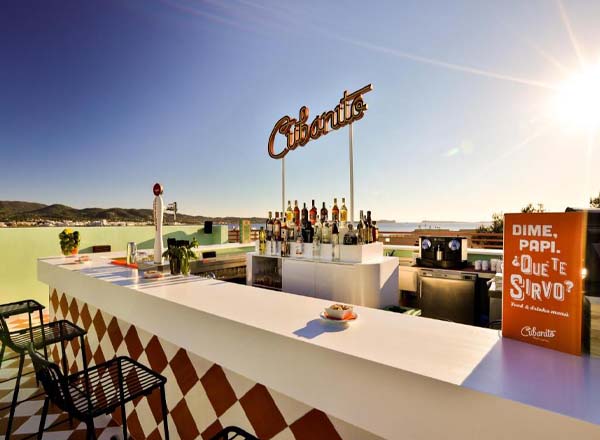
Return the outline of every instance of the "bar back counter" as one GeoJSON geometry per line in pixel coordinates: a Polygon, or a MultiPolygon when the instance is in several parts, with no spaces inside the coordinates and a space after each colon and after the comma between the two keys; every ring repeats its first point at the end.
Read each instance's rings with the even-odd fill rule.
{"type": "MultiPolygon", "coordinates": [[[[87,329],[91,364],[122,354],[131,356],[167,377],[167,403],[172,437],[207,439],[222,426],[237,425],[264,439],[418,439],[600,439],[600,361],[572,356],[501,338],[496,331],[356,306],[358,320],[346,325],[325,323],[318,315],[331,301],[196,277],[169,276],[155,280],[143,280],[136,270],[111,265],[108,256],[94,255],[87,264],[73,264],[73,259],[59,257],[38,260],[38,278],[49,286],[52,319],[69,319],[87,329]]],[[[128,410],[128,425],[134,438],[152,438],[161,433],[160,401],[150,396],[128,410]]],[[[78,361],[79,345],[71,345],[67,358],[78,361]]]]}

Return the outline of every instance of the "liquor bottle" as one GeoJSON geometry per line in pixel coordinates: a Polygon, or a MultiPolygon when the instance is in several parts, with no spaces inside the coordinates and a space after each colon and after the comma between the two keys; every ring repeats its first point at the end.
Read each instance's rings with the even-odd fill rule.
{"type": "Polygon", "coordinates": [[[273,225],[273,237],[275,241],[280,241],[281,239],[281,222],[279,218],[279,212],[275,212],[275,219],[273,225]]]}
{"type": "Polygon", "coordinates": [[[331,234],[332,254],[332,260],[335,261],[339,261],[340,259],[339,233],[338,229],[337,222],[333,222],[332,230],[331,234]]]}
{"type": "Polygon", "coordinates": [[[309,219],[310,217],[310,222],[313,226],[316,224],[317,220],[317,207],[316,209],[314,198],[312,201],[312,206],[310,210],[309,219]]]}
{"type": "Polygon", "coordinates": [[[334,198],[334,203],[332,209],[332,221],[335,222],[339,222],[339,209],[337,205],[337,198],[334,198]]]}
{"type": "Polygon", "coordinates": [[[298,225],[296,244],[296,256],[302,256],[304,252],[304,240],[299,226],[298,225]]]}
{"type": "Polygon", "coordinates": [[[300,211],[298,206],[298,202],[299,201],[295,200],[293,212],[293,222],[297,227],[300,223],[300,211]]]}
{"type": "Polygon", "coordinates": [[[311,243],[313,239],[314,233],[314,229],[310,222],[307,222],[305,227],[302,231],[303,239],[305,243],[311,243]]]}
{"type": "Polygon", "coordinates": [[[345,204],[345,198],[342,198],[342,205],[340,211],[340,220],[342,223],[346,223],[348,220],[348,212],[347,208],[345,204]]]}
{"type": "Polygon", "coordinates": [[[361,209],[359,216],[359,222],[357,228],[357,232],[358,244],[365,244],[365,225],[363,219],[363,212],[361,209]]]}
{"type": "Polygon", "coordinates": [[[309,222],[308,216],[309,216],[307,207],[306,206],[306,202],[303,203],[303,208],[301,212],[301,219],[300,224],[304,229],[305,225],[309,222]]]}
{"type": "Polygon", "coordinates": [[[322,235],[321,239],[323,244],[327,244],[331,243],[331,228],[329,222],[326,221],[323,225],[322,228],[322,235]]]}
{"type": "Polygon", "coordinates": [[[261,226],[259,233],[259,253],[260,255],[264,255],[266,251],[266,246],[267,242],[266,237],[266,233],[265,228],[261,226]]]}
{"type": "Polygon", "coordinates": [[[358,242],[356,233],[352,224],[348,224],[348,232],[344,235],[343,244],[346,245],[356,245],[358,242]]]}
{"type": "Polygon", "coordinates": [[[323,206],[322,206],[320,214],[321,216],[320,220],[322,224],[325,224],[327,222],[328,218],[328,211],[325,205],[325,202],[323,202],[323,206]]]}
{"type": "Polygon", "coordinates": [[[289,237],[289,229],[286,222],[282,222],[281,227],[281,241],[288,241],[289,237]]]}
{"type": "Polygon", "coordinates": [[[272,240],[273,234],[273,224],[272,211],[268,211],[268,218],[266,222],[266,240],[268,241],[272,240]]]}
{"type": "Polygon", "coordinates": [[[320,258],[321,250],[321,242],[320,237],[319,235],[315,233],[313,237],[312,246],[312,254],[313,258],[320,258]]]}
{"type": "Polygon", "coordinates": [[[318,218],[314,226],[313,237],[317,237],[320,243],[322,240],[322,224],[319,219],[318,218]]]}
{"type": "Polygon", "coordinates": [[[288,239],[288,229],[286,224],[284,223],[281,228],[281,250],[280,254],[282,258],[288,256],[288,250],[289,246],[288,239]]]}
{"type": "Polygon", "coordinates": [[[291,202],[292,201],[288,200],[288,206],[285,213],[285,222],[289,225],[293,220],[293,211],[291,206],[291,202]]]}
{"type": "Polygon", "coordinates": [[[371,215],[371,211],[367,211],[366,226],[367,224],[367,236],[366,234],[367,239],[367,243],[372,243],[373,241],[372,222],[371,215]]]}
{"type": "Polygon", "coordinates": [[[372,229],[373,231],[373,242],[378,242],[379,236],[379,229],[377,226],[376,221],[372,221],[373,225],[372,229]]]}

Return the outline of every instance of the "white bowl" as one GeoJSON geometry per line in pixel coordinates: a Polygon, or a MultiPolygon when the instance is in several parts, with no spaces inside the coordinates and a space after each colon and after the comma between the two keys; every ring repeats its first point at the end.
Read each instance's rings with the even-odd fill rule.
{"type": "Polygon", "coordinates": [[[335,304],[326,308],[325,311],[328,317],[336,319],[345,319],[353,315],[353,307],[348,305],[340,304],[335,304]],[[335,309],[331,307],[337,305],[346,307],[346,310],[340,309],[335,309]]]}

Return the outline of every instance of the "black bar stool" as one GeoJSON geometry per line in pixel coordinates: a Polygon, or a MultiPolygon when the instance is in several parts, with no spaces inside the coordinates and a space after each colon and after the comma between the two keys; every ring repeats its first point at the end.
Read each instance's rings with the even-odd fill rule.
{"type": "Polygon", "coordinates": [[[213,437],[210,439],[213,440],[259,440],[258,438],[251,434],[238,427],[230,426],[225,428],[213,437]]]}
{"type": "MultiPolygon", "coordinates": [[[[46,308],[44,306],[35,300],[28,299],[20,301],[3,304],[0,305],[0,317],[7,319],[10,317],[26,313],[28,314],[29,328],[30,330],[32,327],[32,313],[38,311],[40,323],[43,325],[43,315],[42,311],[46,308]]],[[[6,346],[2,340],[0,351],[0,368],[4,359],[5,350],[6,346]]],[[[47,359],[47,351],[44,352],[47,359]]],[[[16,357],[5,359],[10,360],[16,357]]]]}
{"type": "Polygon", "coordinates": [[[4,347],[6,346],[18,354],[20,359],[19,364],[15,387],[11,404],[5,440],[9,440],[11,433],[12,425],[16,408],[19,403],[18,396],[25,358],[29,345],[32,344],[37,349],[44,349],[46,358],[47,354],[46,346],[54,344],[60,343],[62,348],[62,363],[65,374],[68,374],[68,365],[66,357],[65,343],[79,337],[80,338],[82,358],[84,369],[87,365],[84,341],[84,336],[87,332],[67,320],[62,320],[14,331],[10,331],[4,318],[0,315],[0,338],[4,347]]]}
{"type": "Polygon", "coordinates": [[[85,423],[87,431],[86,439],[96,439],[94,424],[94,418],[101,415],[111,413],[120,407],[123,423],[123,438],[127,439],[127,429],[125,404],[143,395],[148,395],[158,388],[160,389],[165,438],[169,439],[165,390],[166,378],[128,357],[118,357],[101,364],[83,370],[70,375],[63,375],[57,365],[46,360],[35,351],[32,344],[28,349],[38,379],[42,384],[46,394],[38,434],[38,439],[42,439],[49,403],[51,402],[63,411],[85,423]]]}

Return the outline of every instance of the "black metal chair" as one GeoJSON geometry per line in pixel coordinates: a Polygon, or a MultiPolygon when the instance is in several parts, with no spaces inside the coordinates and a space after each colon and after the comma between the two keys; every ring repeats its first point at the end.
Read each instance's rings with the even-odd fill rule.
{"type": "Polygon", "coordinates": [[[238,427],[230,426],[225,428],[213,437],[210,439],[213,440],[259,440],[258,438],[251,434],[238,427]]]}
{"type": "Polygon", "coordinates": [[[53,344],[60,343],[62,350],[62,363],[65,374],[68,374],[68,366],[65,348],[65,343],[76,338],[80,338],[81,348],[81,354],[84,368],[87,364],[84,341],[84,336],[87,332],[67,320],[61,320],[35,326],[11,332],[5,320],[0,314],[0,337],[3,347],[8,347],[19,355],[19,364],[17,376],[15,376],[16,382],[10,409],[6,435],[6,440],[10,438],[15,411],[18,404],[18,397],[20,384],[23,374],[23,370],[25,358],[30,343],[37,349],[44,349],[45,358],[47,358],[47,346],[53,344]]]}
{"type": "Polygon", "coordinates": [[[51,402],[63,411],[85,423],[88,439],[95,439],[94,417],[111,413],[120,407],[123,424],[123,438],[127,439],[127,428],[125,404],[141,396],[149,394],[157,388],[160,388],[165,440],[169,439],[165,390],[166,378],[128,357],[118,357],[101,364],[83,370],[70,375],[63,375],[57,365],[43,358],[30,346],[29,351],[36,373],[37,378],[41,382],[46,394],[38,434],[38,439],[42,439],[49,403],[51,402]]]}

